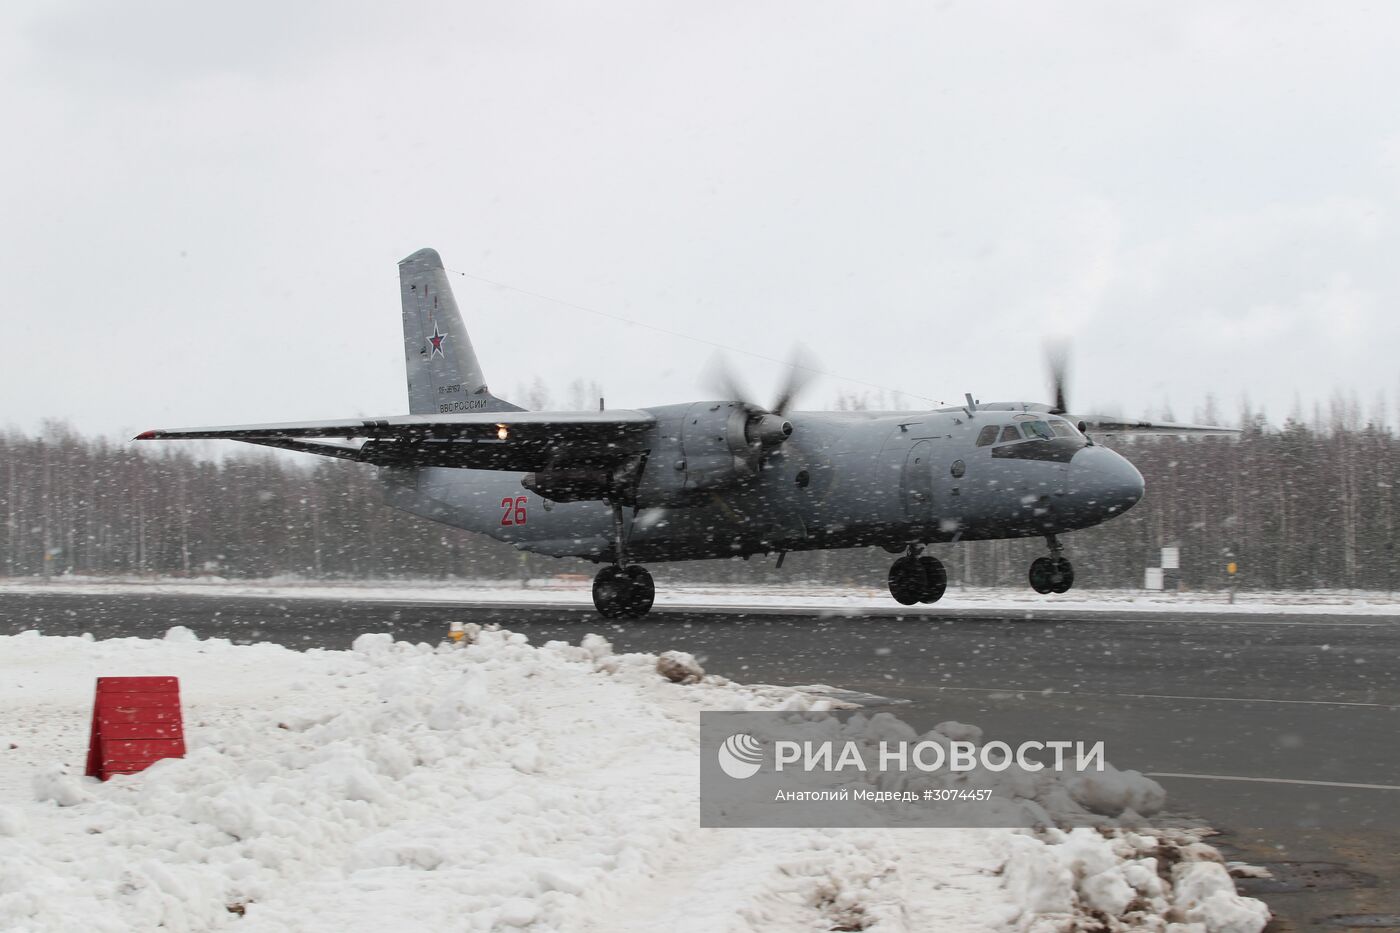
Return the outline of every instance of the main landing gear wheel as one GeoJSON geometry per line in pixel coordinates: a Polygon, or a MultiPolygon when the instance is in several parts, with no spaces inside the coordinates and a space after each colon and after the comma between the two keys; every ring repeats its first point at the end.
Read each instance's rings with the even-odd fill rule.
{"type": "Polygon", "coordinates": [[[934,557],[906,555],[895,561],[889,572],[889,588],[894,599],[902,605],[913,605],[917,603],[934,603],[944,595],[947,582],[947,574],[943,564],[934,557]]]}
{"type": "Polygon", "coordinates": [[[636,565],[621,567],[611,565],[601,569],[596,576],[592,588],[594,604],[598,612],[606,618],[638,618],[648,613],[654,603],[655,585],[651,574],[643,567],[636,565]]]}
{"type": "Polygon", "coordinates": [[[1029,573],[1029,581],[1031,586],[1037,593],[1044,594],[1054,593],[1061,594],[1068,592],[1074,584],[1074,571],[1070,561],[1062,557],[1039,557],[1032,562],[1029,573]]]}
{"type": "Polygon", "coordinates": [[[647,614],[654,604],[655,592],[655,586],[653,577],[645,568],[639,565],[629,565],[624,571],[631,589],[630,601],[627,613],[630,617],[638,618],[647,614]]]}
{"type": "Polygon", "coordinates": [[[924,590],[920,599],[921,603],[930,604],[938,601],[945,594],[947,583],[947,572],[942,562],[931,556],[925,555],[917,558],[924,575],[924,590]]]}

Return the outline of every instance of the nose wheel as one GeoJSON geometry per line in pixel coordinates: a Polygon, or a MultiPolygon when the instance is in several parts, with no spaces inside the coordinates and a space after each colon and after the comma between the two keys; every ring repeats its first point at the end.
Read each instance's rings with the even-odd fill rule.
{"type": "Polygon", "coordinates": [[[1032,562],[1029,572],[1029,581],[1032,588],[1039,594],[1064,594],[1072,588],[1075,577],[1071,562],[1062,555],[1062,547],[1053,535],[1047,538],[1051,551],[1051,556],[1037,558],[1032,562]]]}
{"type": "Polygon", "coordinates": [[[598,613],[606,618],[639,618],[647,614],[653,606],[655,594],[655,585],[652,576],[645,568],[638,565],[629,565],[625,567],[611,565],[601,569],[595,577],[592,589],[593,600],[598,613]]]}
{"type": "Polygon", "coordinates": [[[889,589],[895,600],[903,605],[913,605],[917,603],[931,604],[939,600],[946,590],[947,574],[944,565],[934,557],[925,555],[919,556],[911,553],[895,561],[889,572],[889,589]]]}

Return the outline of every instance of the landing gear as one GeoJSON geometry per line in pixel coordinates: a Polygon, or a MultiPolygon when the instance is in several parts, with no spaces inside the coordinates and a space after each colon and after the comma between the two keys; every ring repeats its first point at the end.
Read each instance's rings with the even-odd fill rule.
{"type": "Polygon", "coordinates": [[[653,577],[645,568],[638,565],[631,565],[624,569],[631,592],[631,601],[629,607],[629,614],[634,617],[640,617],[646,615],[653,606],[655,597],[655,585],[653,577]]]}
{"type": "Polygon", "coordinates": [[[593,599],[597,611],[606,618],[639,618],[647,614],[653,606],[655,595],[655,585],[652,576],[644,567],[626,563],[625,539],[621,504],[614,502],[612,506],[616,563],[602,568],[595,577],[592,589],[593,599]]]}
{"type": "Polygon", "coordinates": [[[601,569],[596,576],[592,588],[594,604],[598,612],[606,618],[639,618],[647,614],[652,607],[655,596],[655,585],[651,574],[644,568],[638,565],[621,566],[611,565],[601,569]]]}
{"type": "Polygon", "coordinates": [[[889,573],[889,590],[896,601],[903,605],[912,605],[918,603],[930,604],[939,600],[946,590],[947,574],[943,564],[934,557],[926,555],[921,556],[911,547],[910,553],[894,562],[889,573]]]}
{"type": "Polygon", "coordinates": [[[1073,585],[1075,577],[1071,562],[1062,555],[1063,549],[1053,534],[1046,537],[1051,551],[1050,557],[1039,557],[1032,562],[1029,572],[1029,581],[1032,588],[1039,594],[1062,594],[1068,592],[1073,585]]]}

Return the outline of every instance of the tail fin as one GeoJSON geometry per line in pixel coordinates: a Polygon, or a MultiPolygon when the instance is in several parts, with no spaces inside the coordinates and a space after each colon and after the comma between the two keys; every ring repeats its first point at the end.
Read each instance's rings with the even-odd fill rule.
{"type": "Polygon", "coordinates": [[[459,313],[439,254],[434,249],[421,249],[399,262],[407,382],[411,414],[430,414],[481,411],[518,411],[522,409],[492,395],[459,313]]]}

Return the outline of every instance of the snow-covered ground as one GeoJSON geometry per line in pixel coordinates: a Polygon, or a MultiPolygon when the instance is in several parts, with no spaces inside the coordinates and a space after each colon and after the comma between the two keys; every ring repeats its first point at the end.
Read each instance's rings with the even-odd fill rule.
{"type": "MultiPolygon", "coordinates": [[[[0,592],[88,593],[93,595],[152,594],[398,601],[420,600],[462,603],[567,604],[591,605],[591,583],[586,577],[536,579],[525,586],[494,581],[464,581],[404,580],[355,582],[312,581],[290,578],[248,581],[209,577],[190,580],[86,577],[10,578],[0,582],[0,592]]],[[[995,588],[951,587],[935,607],[910,607],[911,612],[981,609],[1024,611],[1037,609],[1286,614],[1295,613],[1392,616],[1400,619],[1400,593],[1327,590],[1270,593],[1249,591],[1237,593],[1232,604],[1226,592],[1168,593],[1137,590],[1074,590],[1064,595],[1038,595],[1026,587],[995,588]]],[[[888,590],[814,583],[756,585],[661,585],[657,587],[656,606],[679,608],[780,608],[854,613],[867,608],[895,608],[888,590]]]]}
{"type": "Polygon", "coordinates": [[[856,930],[991,931],[1096,929],[1258,933],[1268,918],[1262,903],[1241,897],[1215,851],[1188,838],[1093,830],[703,830],[698,828],[698,712],[703,709],[822,709],[830,700],[785,688],[744,686],[711,677],[685,677],[689,658],[616,653],[599,636],[533,647],[519,634],[471,631],[467,647],[397,644],[387,635],[360,635],[351,651],[294,651],[267,643],[240,647],[173,628],[163,640],[44,636],[33,632],[0,638],[0,930],[183,930],[308,931],[505,929],[592,931],[856,930]],[[190,754],[105,783],[81,777],[94,676],[149,674],[180,676],[190,754]]]}

